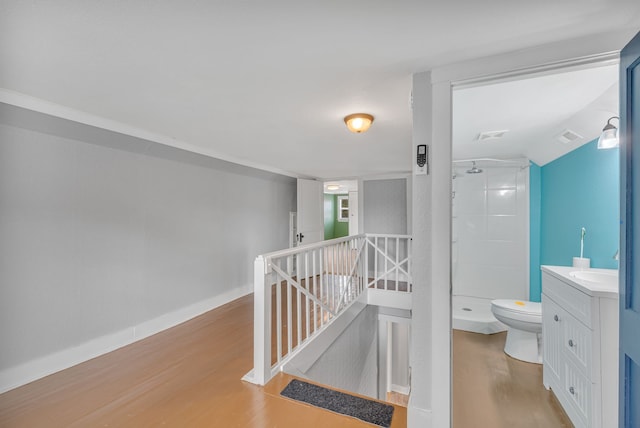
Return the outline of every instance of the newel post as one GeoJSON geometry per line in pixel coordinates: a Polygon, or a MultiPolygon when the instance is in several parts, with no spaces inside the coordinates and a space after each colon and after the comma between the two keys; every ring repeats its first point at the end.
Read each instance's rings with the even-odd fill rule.
{"type": "Polygon", "coordinates": [[[255,384],[264,385],[271,379],[271,286],[265,282],[267,269],[265,261],[262,256],[258,256],[255,260],[254,265],[254,374],[255,384]]]}
{"type": "Polygon", "coordinates": [[[367,235],[365,235],[364,238],[365,242],[364,255],[364,290],[366,293],[369,286],[369,239],[367,235]]]}

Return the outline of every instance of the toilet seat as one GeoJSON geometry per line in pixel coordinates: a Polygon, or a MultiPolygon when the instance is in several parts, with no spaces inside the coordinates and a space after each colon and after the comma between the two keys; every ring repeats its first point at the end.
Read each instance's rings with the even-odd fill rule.
{"type": "Polygon", "coordinates": [[[492,311],[496,314],[516,320],[531,323],[542,323],[542,310],[541,303],[535,302],[517,300],[501,299],[491,301],[492,307],[492,311]]]}
{"type": "Polygon", "coordinates": [[[491,301],[491,309],[495,317],[509,328],[507,334],[504,352],[514,358],[527,362],[540,364],[542,361],[542,353],[540,335],[542,332],[542,308],[540,303],[527,301],[503,299],[500,299],[491,301]]]}

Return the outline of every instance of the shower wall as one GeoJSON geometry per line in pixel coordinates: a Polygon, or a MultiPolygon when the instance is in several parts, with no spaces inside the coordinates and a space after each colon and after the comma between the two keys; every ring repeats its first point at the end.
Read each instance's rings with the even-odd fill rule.
{"type": "Polygon", "coordinates": [[[496,165],[489,162],[478,162],[477,166],[484,172],[473,174],[468,174],[471,164],[454,164],[453,192],[452,199],[453,226],[452,233],[452,266],[453,294],[490,299],[502,298],[513,299],[528,299],[529,277],[529,170],[520,166],[510,166],[496,165]]]}

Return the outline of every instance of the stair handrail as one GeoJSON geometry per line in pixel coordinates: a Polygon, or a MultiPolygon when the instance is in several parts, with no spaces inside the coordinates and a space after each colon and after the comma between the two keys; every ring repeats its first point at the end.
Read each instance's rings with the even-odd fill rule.
{"type": "Polygon", "coordinates": [[[362,297],[364,292],[382,278],[386,290],[389,275],[395,272],[396,291],[400,291],[399,280],[407,281],[407,292],[411,292],[411,235],[360,234],[330,240],[312,243],[259,255],[254,261],[254,369],[244,379],[260,385],[266,384],[278,370],[315,336],[325,329],[355,302],[362,297]],[[380,254],[384,268],[378,269],[378,258],[380,254]],[[275,348],[272,347],[272,333],[275,337],[275,348]],[[370,266],[370,257],[374,260],[374,266],[370,266]],[[395,259],[390,256],[388,252],[394,252],[395,259]],[[373,257],[369,251],[370,245],[373,249],[373,257]],[[384,246],[378,242],[382,238],[384,246]]]}

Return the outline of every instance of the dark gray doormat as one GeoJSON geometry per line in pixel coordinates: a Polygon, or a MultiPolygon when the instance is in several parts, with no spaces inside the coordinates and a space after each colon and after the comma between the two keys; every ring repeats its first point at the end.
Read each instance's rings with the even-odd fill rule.
{"type": "Polygon", "coordinates": [[[282,390],[281,395],[295,400],[303,402],[338,413],[350,416],[372,424],[387,428],[390,427],[394,409],[393,406],[384,404],[374,401],[350,395],[294,379],[282,390]]]}

